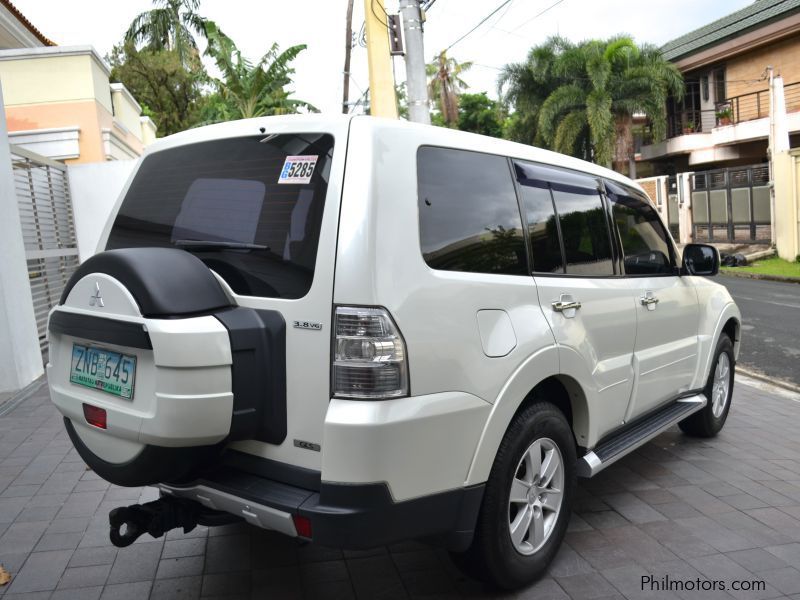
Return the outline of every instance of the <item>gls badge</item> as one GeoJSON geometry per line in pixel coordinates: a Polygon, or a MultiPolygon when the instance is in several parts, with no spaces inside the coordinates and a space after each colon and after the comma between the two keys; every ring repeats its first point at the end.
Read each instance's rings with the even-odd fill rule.
{"type": "Polygon", "coordinates": [[[295,328],[313,330],[322,330],[322,324],[318,322],[301,321],[295,320],[293,323],[293,327],[295,328]]]}

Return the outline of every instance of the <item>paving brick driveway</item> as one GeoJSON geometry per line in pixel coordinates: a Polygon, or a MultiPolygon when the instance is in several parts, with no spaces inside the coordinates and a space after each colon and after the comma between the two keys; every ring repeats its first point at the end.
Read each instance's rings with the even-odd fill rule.
{"type": "MultiPolygon", "coordinates": [[[[346,552],[297,543],[277,534],[239,525],[182,534],[174,531],[158,541],[146,536],[129,548],[117,550],[108,541],[107,514],[110,508],[156,497],[153,489],[111,487],[86,468],[69,443],[60,418],[41,389],[0,419],[0,562],[13,574],[12,584],[0,588],[0,598],[107,599],[182,598],[323,598],[488,597],[493,595],[457,572],[444,553],[413,542],[366,552],[346,552]]],[[[580,482],[577,506],[566,541],[546,578],[514,598],[683,598],[688,599],[800,597],[800,402],[739,384],[727,426],[718,439],[707,441],[685,438],[677,430],[666,433],[590,481],[580,482]],[[679,580],[719,580],[729,588],[735,581],[766,581],[764,592],[688,591],[657,593],[641,589],[642,575],[679,580]]]]}

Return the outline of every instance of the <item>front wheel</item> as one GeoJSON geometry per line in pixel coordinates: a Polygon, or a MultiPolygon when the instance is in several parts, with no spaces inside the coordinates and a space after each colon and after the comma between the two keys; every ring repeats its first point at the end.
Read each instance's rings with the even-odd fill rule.
{"type": "Polygon", "coordinates": [[[730,410],[734,383],[734,376],[735,362],[732,342],[728,336],[723,334],[719,339],[716,347],[711,370],[705,387],[704,393],[708,400],[704,408],[688,417],[679,423],[681,430],[687,434],[700,437],[713,437],[721,430],[724,425],[730,410]]]}
{"type": "Polygon", "coordinates": [[[486,488],[474,540],[466,553],[454,556],[456,562],[465,572],[500,588],[513,589],[528,584],[541,576],[559,548],[569,521],[576,478],[576,452],[572,431],[563,414],[550,403],[536,403],[523,410],[513,421],[500,445],[486,488]]]}

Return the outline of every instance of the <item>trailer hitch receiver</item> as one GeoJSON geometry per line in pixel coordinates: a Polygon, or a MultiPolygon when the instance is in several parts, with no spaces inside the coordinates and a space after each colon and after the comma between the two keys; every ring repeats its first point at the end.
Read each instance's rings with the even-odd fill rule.
{"type": "Polygon", "coordinates": [[[139,504],[116,508],[109,512],[110,541],[117,547],[126,547],[132,544],[142,535],[146,533],[157,539],[167,532],[180,526],[185,534],[191,531],[199,524],[206,525],[220,525],[238,521],[239,517],[209,509],[194,501],[162,495],[159,499],[143,504],[139,504]]]}

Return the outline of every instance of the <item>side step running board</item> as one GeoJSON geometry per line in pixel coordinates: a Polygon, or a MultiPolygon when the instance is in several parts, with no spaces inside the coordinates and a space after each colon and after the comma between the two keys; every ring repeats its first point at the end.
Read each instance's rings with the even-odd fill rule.
{"type": "Polygon", "coordinates": [[[629,452],[651,440],[666,429],[705,407],[707,400],[704,394],[696,394],[679,400],[648,416],[632,426],[602,442],[578,461],[577,468],[577,474],[581,477],[591,477],[623,457],[629,452]]]}

